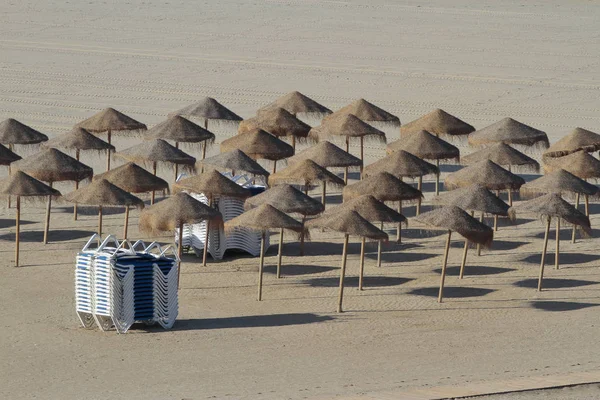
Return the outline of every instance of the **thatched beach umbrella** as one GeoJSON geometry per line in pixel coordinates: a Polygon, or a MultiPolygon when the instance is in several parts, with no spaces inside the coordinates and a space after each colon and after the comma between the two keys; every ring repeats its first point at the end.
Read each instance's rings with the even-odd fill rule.
{"type": "MultiPolygon", "coordinates": [[[[248,198],[245,202],[245,209],[256,208],[262,204],[269,204],[286,213],[293,213],[302,215],[301,224],[304,226],[307,216],[313,216],[322,213],[325,209],[324,205],[301,191],[287,184],[283,184],[270,188],[262,193],[248,198]]],[[[283,231],[281,231],[280,236],[277,272],[277,277],[280,278],[281,260],[281,255],[283,239],[283,231]]],[[[304,247],[305,233],[303,229],[300,234],[300,255],[304,256],[304,247]]]]}
{"type": "Polygon", "coordinates": [[[530,147],[535,146],[542,148],[548,148],[549,142],[546,133],[508,117],[474,132],[469,135],[468,139],[468,143],[473,146],[482,146],[497,143],[501,143],[526,146],[530,147]]]}
{"type": "Polygon", "coordinates": [[[521,152],[506,144],[502,143],[498,143],[482,149],[468,155],[461,157],[461,164],[466,165],[471,165],[485,160],[489,160],[511,171],[533,172],[539,172],[540,165],[537,161],[521,152]]]}
{"type": "Polygon", "coordinates": [[[340,274],[339,293],[337,311],[340,314],[343,310],[342,306],[343,298],[344,282],[346,266],[348,241],[350,235],[373,240],[387,240],[388,236],[387,234],[370,223],[357,212],[353,210],[345,210],[338,213],[334,213],[311,220],[307,222],[307,228],[320,228],[340,232],[344,234],[344,241],[340,274]]]}
{"type": "MultiPolygon", "coordinates": [[[[116,149],[113,145],[104,141],[93,135],[84,129],[79,127],[75,127],[69,133],[55,137],[44,143],[45,147],[71,150],[75,150],[75,159],[80,162],[80,152],[82,151],[109,152],[116,149]]],[[[74,206],[74,220],[77,220],[77,203],[74,206]]],[[[75,181],[75,190],[79,189],[79,182],[75,181]]]]}
{"type": "Polygon", "coordinates": [[[239,134],[223,141],[220,146],[221,152],[228,152],[236,149],[240,150],[253,159],[265,159],[274,161],[272,173],[276,172],[277,161],[290,157],[295,153],[293,147],[274,136],[261,129],[254,129],[243,134],[239,134]]]}
{"type": "MultiPolygon", "coordinates": [[[[179,143],[202,143],[202,160],[205,160],[207,146],[215,141],[215,135],[206,129],[178,115],[175,115],[149,129],[145,137],[149,140],[156,139],[175,141],[175,147],[179,149],[179,143]]],[[[178,165],[175,163],[175,180],[177,179],[178,173],[178,165]]]]}
{"type": "Polygon", "coordinates": [[[301,121],[292,114],[284,109],[279,107],[274,107],[262,110],[259,110],[256,116],[245,120],[241,121],[237,131],[241,134],[257,129],[261,129],[279,138],[284,137],[290,137],[292,146],[295,151],[296,145],[296,140],[305,141],[311,128],[311,126],[301,121]]]}
{"type": "MultiPolygon", "coordinates": [[[[399,150],[404,150],[420,158],[427,160],[435,160],[436,165],[439,169],[440,160],[459,162],[460,157],[460,153],[458,148],[434,135],[423,130],[416,133],[412,134],[407,138],[403,138],[388,144],[387,149],[388,154],[392,153],[399,150]]],[[[439,173],[436,177],[435,193],[439,195],[439,173]]],[[[422,191],[422,177],[419,176],[418,189],[422,191]]],[[[417,216],[420,212],[420,206],[417,210],[417,216]]]]}
{"type": "MultiPolygon", "coordinates": [[[[244,199],[251,196],[250,190],[244,188],[216,171],[209,171],[201,174],[189,177],[176,182],[173,186],[175,192],[186,191],[205,195],[208,200],[208,206],[213,208],[213,202],[216,196],[223,196],[244,199]]],[[[206,266],[210,225],[210,221],[207,221],[205,239],[203,253],[203,266],[206,266]]]]}
{"type": "MultiPolygon", "coordinates": [[[[381,223],[390,222],[401,224],[406,222],[406,217],[387,206],[370,194],[366,194],[346,201],[342,204],[327,211],[325,215],[328,215],[342,212],[346,210],[352,210],[358,212],[363,218],[372,223],[377,222],[381,223]]],[[[359,290],[363,290],[364,261],[365,249],[365,237],[363,237],[361,244],[361,256],[359,274],[359,290]]],[[[381,245],[378,250],[381,251],[381,245]]],[[[380,258],[380,252],[377,257],[380,258]]],[[[381,239],[378,244],[381,244],[381,239]]]]}
{"type": "Polygon", "coordinates": [[[218,170],[226,170],[231,172],[232,176],[235,176],[237,172],[247,173],[252,175],[268,177],[269,173],[257,162],[240,150],[236,149],[210,157],[199,162],[204,166],[210,166],[215,168],[218,170]]]}
{"type": "Polygon", "coordinates": [[[262,293],[265,237],[269,229],[291,230],[297,232],[301,232],[304,228],[302,224],[278,209],[269,204],[263,204],[258,207],[250,210],[226,222],[225,227],[226,230],[232,230],[238,227],[244,227],[261,233],[261,242],[259,270],[258,289],[258,301],[262,301],[262,293]]]}
{"type": "Polygon", "coordinates": [[[16,225],[15,248],[15,266],[19,266],[20,225],[21,197],[25,197],[28,199],[39,199],[47,197],[56,197],[60,196],[60,192],[45,184],[33,178],[21,171],[16,171],[15,173],[0,182],[0,195],[7,196],[16,196],[16,225]]]}
{"type": "Polygon", "coordinates": [[[476,130],[473,126],[446,112],[440,109],[436,109],[431,112],[419,118],[401,126],[400,129],[401,136],[406,136],[417,133],[423,130],[427,131],[437,136],[449,136],[451,137],[467,135],[476,130]]]}
{"type": "Polygon", "coordinates": [[[299,116],[321,118],[327,114],[331,114],[331,110],[312,99],[297,91],[293,91],[279,98],[272,103],[262,108],[266,109],[279,107],[284,109],[296,117],[301,117],[299,116]]]}
{"type": "MultiPolygon", "coordinates": [[[[456,206],[468,212],[473,216],[475,212],[481,212],[481,223],[485,214],[490,214],[495,216],[508,216],[509,205],[493,194],[480,184],[475,184],[470,186],[453,190],[440,195],[431,200],[433,204],[445,206],[456,206]]],[[[462,262],[461,263],[459,279],[463,278],[469,242],[465,240],[462,262]]],[[[478,256],[480,254],[481,245],[477,245],[478,256]]]]}
{"type": "Polygon", "coordinates": [[[398,117],[366,100],[361,98],[343,107],[332,114],[325,117],[326,119],[330,118],[334,118],[341,115],[351,114],[366,122],[382,125],[388,125],[394,127],[400,126],[400,121],[398,117]]]}
{"type": "MultiPolygon", "coordinates": [[[[86,179],[90,179],[93,175],[93,170],[88,166],[65,154],[54,148],[50,148],[31,156],[18,161],[12,164],[15,170],[19,170],[43,182],[48,182],[51,188],[55,182],[66,181],[70,181],[79,182],[86,179]]],[[[52,196],[48,196],[43,244],[46,244],[49,230],[52,196]]]]}
{"type": "Polygon", "coordinates": [[[5,165],[9,166],[12,162],[20,160],[22,157],[12,151],[8,148],[1,144],[0,145],[0,165],[5,165]]]}
{"type": "MultiPolygon", "coordinates": [[[[360,159],[364,160],[364,139],[374,140],[385,143],[386,141],[385,133],[375,128],[354,115],[341,113],[334,116],[330,116],[324,119],[320,125],[311,129],[308,136],[318,141],[330,139],[332,137],[345,137],[345,141],[346,145],[345,150],[349,152],[350,137],[360,138],[360,159]]],[[[347,174],[348,170],[346,167],[344,180],[347,184],[347,174]]]]}
{"type": "MultiPolygon", "coordinates": [[[[107,142],[111,145],[112,137],[112,132],[117,132],[121,135],[139,135],[140,131],[144,131],[147,129],[146,125],[112,108],[107,108],[78,124],[75,126],[83,128],[94,134],[101,134],[106,132],[107,136],[107,142]]],[[[107,156],[107,170],[110,170],[111,156],[111,152],[109,149],[107,156]]]]}
{"type": "Polygon", "coordinates": [[[458,207],[454,206],[445,206],[425,213],[415,217],[415,221],[422,223],[431,228],[447,230],[448,233],[442,267],[438,302],[442,303],[443,297],[443,292],[448,255],[452,231],[456,232],[469,241],[488,247],[491,243],[493,239],[493,230],[489,227],[481,223],[458,207]]]}
{"type": "Polygon", "coordinates": [[[569,135],[565,136],[548,148],[543,154],[544,158],[551,157],[562,157],[575,152],[582,150],[586,152],[592,152],[600,150],[600,135],[598,134],[582,128],[575,128],[569,135]]]}
{"type": "MultiPolygon", "coordinates": [[[[407,202],[411,203],[415,202],[420,203],[423,197],[422,192],[387,172],[381,172],[369,176],[359,182],[346,186],[343,190],[343,199],[346,201],[367,194],[371,195],[381,202],[391,201],[393,202],[398,201],[398,213],[402,213],[402,206],[407,202]]],[[[378,248],[378,255],[377,266],[381,267],[381,251],[382,244],[380,240],[378,248]]],[[[401,241],[401,223],[397,224],[397,241],[401,241]]],[[[383,231],[383,222],[380,227],[383,231]]]]}
{"type": "Polygon", "coordinates": [[[176,115],[182,116],[186,118],[197,118],[204,121],[204,128],[208,130],[208,121],[211,120],[217,123],[229,123],[237,125],[242,118],[213,98],[205,97],[197,102],[174,112],[168,115],[170,117],[176,115]]]}
{"type": "MultiPolygon", "coordinates": [[[[153,174],[156,175],[157,171],[157,167],[159,163],[169,166],[180,165],[189,171],[194,171],[196,159],[179,149],[171,145],[167,142],[161,139],[155,139],[150,141],[146,141],[134,146],[116,153],[115,156],[129,161],[145,165],[145,166],[152,165],[153,174]]],[[[154,190],[152,193],[151,204],[154,204],[155,196],[154,190]]]]}
{"type": "Polygon", "coordinates": [[[560,251],[559,244],[560,240],[559,235],[560,219],[582,229],[587,235],[591,234],[591,228],[589,218],[562,199],[558,193],[551,193],[546,195],[524,202],[510,209],[509,212],[513,215],[517,213],[532,213],[542,218],[546,223],[544,241],[540,266],[538,285],[537,291],[542,291],[542,285],[545,262],[545,257],[547,248],[551,218],[557,219],[556,243],[555,266],[557,270],[559,267],[559,257],[560,251]]]}
{"type": "MultiPolygon", "coordinates": [[[[131,205],[140,209],[144,208],[144,202],[140,199],[104,179],[94,181],[88,185],[64,196],[67,201],[77,204],[91,206],[98,206],[98,234],[102,236],[102,212],[104,208],[117,207],[123,206],[128,210],[131,205]]],[[[126,211],[124,226],[124,239],[127,239],[128,213],[126,211]]]]}
{"type": "Polygon", "coordinates": [[[180,261],[182,256],[183,240],[183,228],[184,224],[192,224],[199,223],[203,221],[211,221],[215,222],[222,221],[222,216],[220,212],[204,204],[185,193],[178,193],[156,204],[146,208],[140,213],[139,224],[140,231],[155,235],[168,232],[174,232],[178,231],[178,254],[180,261]]]}

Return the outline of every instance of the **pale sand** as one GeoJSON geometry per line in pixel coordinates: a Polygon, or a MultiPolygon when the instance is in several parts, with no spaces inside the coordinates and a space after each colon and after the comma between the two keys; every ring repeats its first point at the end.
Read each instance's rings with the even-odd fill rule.
{"type": "MultiPolygon", "coordinates": [[[[93,214],[73,223],[66,204],[53,217],[50,245],[40,245],[44,206],[24,206],[22,269],[11,268],[14,209],[0,211],[2,266],[0,273],[2,399],[52,398],[75,399],[329,398],[419,388],[598,370],[600,364],[596,307],[599,303],[598,238],[569,244],[570,232],[563,230],[563,268],[554,271],[550,254],[545,292],[534,291],[543,226],[536,220],[499,228],[494,248],[478,258],[471,253],[467,275],[460,283],[456,275],[463,242],[453,241],[445,304],[435,303],[444,237],[424,237],[418,229],[408,229],[404,246],[387,245],[382,269],[374,267],[374,244],[369,249],[365,292],[356,289],[358,243],[352,241],[344,315],[334,314],[341,248],[340,235],[315,233],[306,258],[295,258],[299,248],[293,243],[285,246],[284,278],[278,281],[273,277],[276,247],[270,248],[263,303],[255,302],[257,259],[242,257],[200,267],[198,258],[184,257],[179,320],[172,331],[135,329],[125,335],[83,330],[74,313],[73,286],[74,255],[97,225],[93,214]]],[[[0,18],[0,119],[14,117],[52,135],[64,132],[77,122],[109,104],[152,126],[169,113],[204,96],[214,96],[244,117],[288,91],[299,90],[334,109],[362,96],[398,115],[405,123],[439,106],[480,128],[508,116],[547,131],[553,142],[576,126],[600,130],[598,3],[576,1],[512,2],[448,1],[287,1],[155,2],[3,2],[0,18]]],[[[121,234],[121,213],[106,217],[106,230],[121,234]]],[[[367,156],[371,161],[385,154],[382,146],[368,145],[367,156]]],[[[119,150],[136,141],[116,139],[119,150]]],[[[102,173],[103,158],[89,162],[102,173]]],[[[220,141],[234,132],[217,129],[220,141]]],[[[397,131],[388,130],[389,138],[397,138],[397,131]]],[[[58,185],[66,193],[73,186],[58,185]]],[[[173,174],[160,171],[170,181],[173,174]]],[[[339,192],[330,197],[339,203],[339,192]]],[[[139,238],[136,227],[130,237],[139,238]]]]}

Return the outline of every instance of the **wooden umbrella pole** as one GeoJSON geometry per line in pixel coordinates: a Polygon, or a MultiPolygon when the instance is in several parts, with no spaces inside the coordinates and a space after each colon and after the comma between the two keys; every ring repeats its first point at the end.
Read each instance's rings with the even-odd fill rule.
{"type": "Polygon", "coordinates": [[[463,279],[465,266],[467,257],[469,243],[468,240],[465,240],[462,258],[459,276],[459,279],[463,279]]]}
{"type": "MultiPolygon", "coordinates": [[[[382,257],[382,240],[379,240],[378,243],[378,248],[377,263],[377,267],[381,267],[382,257]]],[[[383,232],[384,225],[383,227],[383,222],[381,222],[380,228],[383,232]]]]}
{"type": "MultiPolygon", "coordinates": [[[[206,220],[206,228],[204,245],[203,252],[203,259],[202,266],[206,268],[209,241],[210,221],[211,220],[206,220]]],[[[208,206],[212,208],[212,196],[211,194],[208,198],[208,206]]]]}
{"type": "Polygon", "coordinates": [[[129,215],[129,206],[125,206],[125,217],[124,226],[123,239],[126,240],[128,235],[128,231],[129,215]]]}
{"type": "Polygon", "coordinates": [[[281,278],[281,271],[282,251],[284,235],[284,229],[282,228],[280,229],[279,242],[278,256],[277,263],[277,278],[281,278]]]}
{"type": "Polygon", "coordinates": [[[20,235],[20,196],[16,196],[16,223],[15,244],[15,266],[18,267],[19,265],[19,257],[20,235]]]}
{"type": "MultiPolygon", "coordinates": [[[[416,208],[416,215],[420,215],[421,211],[421,197],[419,197],[418,202],[416,208]]],[[[417,189],[420,191],[422,191],[422,183],[423,177],[419,175],[417,189]]]]}
{"type": "MultiPolygon", "coordinates": [[[[493,228],[495,232],[498,230],[498,216],[496,213],[494,216],[494,226],[493,228]]],[[[499,199],[500,197],[500,191],[498,190],[496,190],[496,195],[499,199]]]]}
{"type": "Polygon", "coordinates": [[[589,198],[587,194],[584,195],[585,205],[585,213],[588,218],[589,216],[589,198]]]}
{"type": "Polygon", "coordinates": [[[203,143],[202,148],[202,159],[203,161],[206,157],[207,143],[206,139],[203,143]]]}
{"type": "MultiPolygon", "coordinates": [[[[108,149],[107,152],[107,170],[108,172],[111,168],[111,149],[108,149]]],[[[107,134],[107,141],[110,145],[111,143],[111,129],[108,129],[107,134]]]]}
{"type": "Polygon", "coordinates": [[[438,303],[441,303],[443,300],[443,291],[446,272],[447,261],[451,239],[451,235],[452,231],[449,230],[445,248],[445,252],[443,262],[441,276],[440,287],[438,297],[438,303]]]}
{"type": "MultiPolygon", "coordinates": [[[[348,180],[348,171],[349,171],[348,167],[345,167],[344,174],[344,184],[348,185],[347,184],[348,180]]],[[[345,149],[349,154],[349,138],[347,135],[345,139],[346,145],[345,149]]]]}
{"type": "Polygon", "coordinates": [[[436,160],[436,165],[438,168],[438,174],[437,172],[436,177],[435,194],[438,195],[439,193],[439,181],[440,175],[439,168],[440,162],[439,164],[439,159],[436,160]]]}
{"type": "Polygon", "coordinates": [[[511,206],[512,208],[513,202],[513,196],[512,189],[509,189],[508,192],[508,196],[509,206],[511,206]]]}
{"type": "MultiPolygon", "coordinates": [[[[77,203],[74,203],[73,214],[73,220],[76,221],[77,221],[78,217],[78,207],[77,203]]],[[[80,149],[76,149],[76,160],[79,161],[80,161],[80,149]]],[[[79,181],[76,181],[75,184],[75,190],[78,190],[79,186],[79,181]]]]}
{"type": "Polygon", "coordinates": [[[306,219],[306,215],[303,215],[301,220],[302,230],[300,238],[300,256],[304,256],[304,250],[305,236],[305,232],[304,227],[306,219]]]}
{"type": "Polygon", "coordinates": [[[349,235],[345,234],[344,242],[343,246],[342,263],[340,273],[339,292],[337,312],[342,314],[343,310],[342,306],[343,300],[344,281],[346,268],[347,251],[349,235]]]}
{"type": "MultiPolygon", "coordinates": [[[[48,240],[48,236],[50,221],[50,214],[51,210],[52,196],[48,196],[47,207],[46,212],[45,227],[43,239],[43,244],[47,244],[48,240]]],[[[52,189],[53,185],[53,182],[50,182],[49,185],[52,189]]]]}
{"type": "Polygon", "coordinates": [[[545,259],[547,248],[549,234],[551,219],[550,217],[547,217],[547,221],[546,224],[544,241],[540,265],[539,277],[537,290],[540,291],[542,290],[542,283],[545,263],[545,259]]]}
{"type": "MultiPolygon", "coordinates": [[[[11,196],[9,195],[7,199],[7,208],[11,209],[11,196]]],[[[11,174],[11,167],[9,163],[8,168],[8,175],[10,178],[11,174]]],[[[12,150],[12,145],[9,145],[9,150],[13,151],[12,150]]]]}
{"type": "Polygon", "coordinates": [[[277,169],[277,160],[274,160],[273,162],[273,166],[272,173],[275,174],[277,169]]]}
{"type": "Polygon", "coordinates": [[[258,292],[258,301],[262,301],[262,294],[263,276],[264,256],[265,234],[263,230],[261,238],[260,258],[259,271],[258,292]]]}
{"type": "Polygon", "coordinates": [[[179,260],[178,273],[178,279],[177,277],[178,285],[177,284],[179,290],[180,284],[180,278],[182,262],[182,260],[181,262],[183,250],[182,252],[183,246],[183,242],[182,244],[183,238],[183,222],[180,222],[179,226],[178,243],[178,256],[179,260]]]}
{"type": "MultiPolygon", "coordinates": [[[[481,256],[481,244],[477,244],[477,256],[481,256]]],[[[483,212],[481,213],[480,222],[483,223],[484,223],[484,214],[483,212]]]]}
{"type": "Polygon", "coordinates": [[[293,134],[291,138],[292,144],[292,146],[295,154],[296,144],[296,138],[293,134]]]}
{"type": "Polygon", "coordinates": [[[322,183],[322,203],[325,208],[326,202],[326,183],[328,183],[324,180],[322,183]]]}
{"type": "Polygon", "coordinates": [[[363,281],[364,271],[365,251],[365,244],[366,240],[363,236],[361,243],[360,261],[359,278],[359,286],[358,288],[361,292],[363,289],[363,281]]]}
{"type": "MultiPolygon", "coordinates": [[[[576,239],[576,227],[577,226],[573,225],[572,232],[572,243],[575,243],[576,239]]],[[[576,200],[575,207],[578,211],[579,207],[580,197],[580,193],[576,193],[576,200]]]]}
{"type": "MultiPolygon", "coordinates": [[[[151,194],[151,205],[154,205],[155,201],[155,191],[153,190],[151,194]]],[[[155,161],[153,164],[153,175],[156,176],[157,174],[157,164],[155,161]]]]}
{"type": "MultiPolygon", "coordinates": [[[[397,227],[397,242],[400,243],[401,243],[402,236],[401,231],[401,222],[398,222],[397,227]]],[[[398,207],[397,209],[398,213],[402,214],[402,202],[401,199],[398,203],[398,207]]]]}
{"type": "Polygon", "coordinates": [[[360,170],[360,180],[364,179],[363,178],[363,173],[364,157],[364,137],[361,136],[360,139],[360,160],[363,161],[363,163],[361,163],[360,170]]]}
{"type": "Polygon", "coordinates": [[[98,209],[98,233],[101,237],[102,233],[102,206],[100,205],[98,209]]]}
{"type": "Polygon", "coordinates": [[[555,269],[559,270],[559,260],[560,250],[559,246],[560,242],[560,218],[557,218],[556,227],[556,235],[555,260],[555,269]]]}

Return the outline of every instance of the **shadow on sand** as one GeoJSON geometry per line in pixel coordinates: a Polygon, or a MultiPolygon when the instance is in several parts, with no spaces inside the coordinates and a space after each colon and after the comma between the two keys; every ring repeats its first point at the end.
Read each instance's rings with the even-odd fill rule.
{"type": "MultiPolygon", "coordinates": [[[[382,262],[400,262],[404,263],[409,262],[421,261],[426,260],[438,256],[438,254],[426,253],[406,253],[401,251],[399,252],[382,252],[382,257],[381,255],[382,262]]],[[[377,253],[369,253],[364,255],[367,259],[376,260],[377,258],[377,253]]]]}
{"type": "MultiPolygon", "coordinates": [[[[517,269],[482,266],[472,266],[467,263],[465,266],[464,276],[474,276],[495,275],[514,271],[517,269]]],[[[454,266],[452,267],[447,267],[446,274],[450,276],[459,276],[460,270],[460,266],[454,266]]],[[[441,268],[433,270],[436,274],[441,274],[441,268]]]]}
{"type": "MultiPolygon", "coordinates": [[[[363,279],[363,285],[366,287],[382,287],[399,286],[414,279],[395,277],[373,276],[366,275],[363,279]]],[[[303,282],[313,287],[337,287],[339,284],[339,277],[328,277],[326,278],[315,278],[307,280],[303,282]]],[[[348,287],[358,287],[358,277],[346,277],[343,284],[348,287]]]]}
{"type": "MultiPolygon", "coordinates": [[[[92,231],[74,230],[50,230],[48,234],[48,239],[49,243],[54,242],[60,242],[84,238],[85,237],[90,237],[93,233],[92,231]]],[[[20,240],[23,242],[43,242],[43,231],[28,231],[20,233],[20,240]]],[[[15,233],[0,234],[0,240],[5,241],[15,241],[15,233]]]]}
{"type": "MultiPolygon", "coordinates": [[[[0,229],[10,228],[14,228],[16,226],[15,219],[0,219],[0,229]]],[[[21,220],[20,223],[21,226],[26,225],[34,224],[36,222],[27,220],[21,220]]]]}
{"type": "MultiPolygon", "coordinates": [[[[582,264],[595,261],[600,259],[600,255],[596,254],[570,253],[561,253],[559,259],[560,265],[582,264]]],[[[535,264],[540,264],[541,258],[541,254],[533,254],[522,259],[523,262],[535,264]]],[[[546,253],[545,261],[547,266],[552,266],[554,263],[555,257],[554,253],[546,253]]]]}
{"type": "Polygon", "coordinates": [[[295,313],[293,314],[285,314],[263,315],[233,317],[206,319],[178,319],[172,329],[181,331],[188,330],[224,329],[241,328],[270,327],[276,327],[296,325],[301,325],[317,323],[333,320],[335,318],[328,316],[321,316],[310,313],[295,313]]]}
{"type": "MultiPolygon", "coordinates": [[[[281,271],[281,276],[297,276],[315,274],[322,273],[334,270],[339,268],[327,266],[309,265],[297,265],[299,264],[287,265],[282,262],[281,271]]],[[[275,265],[264,266],[264,273],[275,274],[277,269],[275,265]]]]}
{"type": "Polygon", "coordinates": [[[600,304],[588,303],[573,302],[559,301],[530,301],[530,306],[536,309],[546,311],[554,311],[552,312],[561,311],[572,311],[592,307],[597,306],[600,304]]]}
{"type": "MultiPolygon", "coordinates": [[[[460,287],[451,287],[444,287],[444,298],[460,298],[479,297],[484,296],[496,290],[484,288],[460,287]]],[[[411,290],[408,294],[431,297],[437,297],[439,292],[439,287],[429,287],[425,288],[419,288],[411,290]]]]}
{"type": "MultiPolygon", "coordinates": [[[[573,279],[544,278],[542,288],[549,289],[572,288],[593,285],[599,283],[593,281],[573,279]]],[[[515,286],[526,288],[537,288],[538,283],[538,279],[532,279],[534,278],[518,281],[512,284],[515,286]]]]}

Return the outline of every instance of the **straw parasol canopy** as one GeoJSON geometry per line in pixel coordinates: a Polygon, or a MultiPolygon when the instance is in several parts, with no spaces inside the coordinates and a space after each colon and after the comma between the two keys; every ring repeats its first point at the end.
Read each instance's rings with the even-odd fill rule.
{"type": "Polygon", "coordinates": [[[171,140],[177,143],[183,142],[184,143],[214,142],[215,138],[214,134],[189,120],[179,115],[175,115],[154,126],[147,131],[145,138],[150,140],[155,139],[171,140]]]}
{"type": "Polygon", "coordinates": [[[582,179],[595,179],[600,178],[600,160],[599,160],[583,150],[580,150],[565,156],[553,158],[554,157],[548,157],[544,159],[544,169],[546,173],[562,169],[582,179]]]}
{"type": "Polygon", "coordinates": [[[476,130],[473,126],[440,109],[436,109],[431,112],[423,116],[400,127],[401,136],[406,136],[417,133],[423,130],[427,131],[437,136],[441,136],[445,135],[452,136],[461,136],[469,134],[476,130]]]}
{"type": "Polygon", "coordinates": [[[292,147],[295,149],[296,140],[305,140],[311,128],[311,126],[301,121],[292,114],[284,109],[279,107],[275,107],[262,110],[259,110],[256,116],[242,121],[238,128],[238,132],[241,134],[257,129],[261,129],[277,137],[282,137],[287,136],[291,137],[292,143],[292,147]]]}
{"type": "Polygon", "coordinates": [[[308,159],[325,168],[336,167],[360,167],[363,165],[363,161],[328,141],[322,141],[308,148],[288,159],[288,163],[289,165],[298,163],[308,159]]]}
{"type": "Polygon", "coordinates": [[[508,117],[474,132],[469,135],[468,142],[470,145],[477,146],[487,145],[495,143],[501,143],[528,146],[538,146],[542,148],[548,148],[549,142],[546,133],[508,117]]]}
{"type": "Polygon", "coordinates": [[[205,97],[195,103],[169,114],[169,117],[176,115],[187,117],[196,118],[204,120],[204,127],[208,130],[208,120],[211,120],[222,123],[234,123],[236,124],[243,119],[213,98],[209,97],[205,97]]]}
{"type": "Polygon", "coordinates": [[[320,183],[326,186],[326,182],[335,187],[340,187],[344,186],[343,180],[311,160],[307,159],[299,163],[294,164],[281,171],[269,176],[269,185],[275,185],[283,183],[302,185],[305,189],[307,193],[309,186],[320,183]]]}
{"type": "Polygon", "coordinates": [[[19,266],[20,223],[21,197],[25,197],[29,199],[36,199],[48,197],[57,197],[61,195],[59,191],[37,180],[21,171],[17,171],[0,182],[0,196],[16,196],[16,225],[15,248],[15,266],[19,266]]]}
{"type": "Polygon", "coordinates": [[[591,227],[589,218],[561,198],[559,194],[555,193],[551,193],[519,204],[508,211],[513,215],[520,213],[532,213],[543,219],[546,223],[544,241],[540,266],[538,285],[538,291],[542,291],[542,285],[545,262],[545,257],[547,248],[550,226],[552,217],[556,219],[556,243],[555,266],[557,270],[559,267],[559,261],[560,249],[559,245],[560,239],[560,220],[564,221],[582,229],[587,235],[591,235],[591,227]]]}
{"type": "MultiPolygon", "coordinates": [[[[304,229],[304,225],[276,208],[269,204],[264,204],[247,211],[225,223],[225,230],[232,230],[238,227],[244,227],[261,233],[261,244],[259,270],[258,289],[258,301],[262,301],[263,272],[266,235],[269,229],[280,229],[281,233],[285,229],[301,233],[304,229]]],[[[280,267],[281,253],[278,254],[278,278],[280,267]]],[[[280,252],[281,250],[281,240],[280,242],[280,252]]]]}
{"type": "Polygon", "coordinates": [[[13,163],[12,166],[15,170],[20,170],[37,179],[42,181],[51,183],[61,181],[79,181],[91,178],[93,174],[92,168],[69,156],[54,148],[50,148],[13,163]]]}
{"type": "Polygon", "coordinates": [[[125,219],[124,238],[127,238],[128,212],[130,205],[139,209],[144,208],[144,202],[137,197],[116,186],[105,179],[95,180],[89,185],[63,196],[67,201],[81,205],[98,206],[98,234],[102,236],[102,212],[103,208],[111,207],[124,206],[127,210],[125,219]]]}
{"type": "Polygon", "coordinates": [[[219,169],[229,170],[235,176],[238,171],[250,174],[268,177],[270,173],[264,169],[260,164],[251,158],[242,151],[237,149],[215,155],[199,162],[204,166],[210,166],[219,169]]]}
{"type": "Polygon", "coordinates": [[[540,177],[521,186],[521,194],[525,196],[532,197],[542,194],[550,193],[565,194],[574,194],[578,193],[587,196],[597,196],[599,190],[597,186],[588,183],[569,172],[563,169],[559,169],[555,171],[540,177]]]}
{"type": "Polygon", "coordinates": [[[444,183],[445,187],[450,190],[475,184],[479,184],[490,190],[517,190],[525,183],[524,179],[503,168],[488,159],[468,166],[448,175],[444,183]]]}
{"type": "Polygon", "coordinates": [[[266,109],[279,107],[284,109],[295,116],[302,115],[318,117],[322,117],[332,112],[331,110],[315,101],[312,99],[297,91],[293,91],[279,98],[262,109],[266,109]]]}
{"type": "Polygon", "coordinates": [[[96,151],[104,151],[115,150],[114,146],[95,136],[86,130],[80,127],[75,127],[69,133],[55,137],[44,143],[44,147],[63,149],[69,149],[76,150],[77,154],[78,161],[79,151],[93,150],[96,151]]]}
{"type": "Polygon", "coordinates": [[[415,221],[423,224],[430,228],[447,230],[448,234],[442,268],[438,302],[442,302],[443,298],[443,290],[445,278],[448,255],[452,231],[456,232],[469,241],[486,247],[490,246],[493,239],[493,229],[478,221],[460,208],[456,206],[451,205],[435,209],[415,217],[415,221]]]}
{"type": "Polygon", "coordinates": [[[48,140],[47,136],[32,128],[14,119],[10,118],[0,122],[0,144],[9,145],[9,148],[16,144],[22,145],[37,144],[48,140]]]}
{"type": "Polygon", "coordinates": [[[274,160],[273,173],[276,173],[276,161],[290,157],[295,153],[293,147],[274,136],[261,129],[255,129],[245,133],[234,136],[221,142],[220,148],[221,152],[227,152],[237,149],[242,151],[247,155],[255,160],[260,159],[274,160]]]}
{"type": "Polygon", "coordinates": [[[387,172],[399,178],[415,178],[428,175],[439,175],[439,168],[432,164],[404,150],[399,150],[365,167],[364,172],[365,178],[381,172],[387,172]]]}
{"type": "Polygon", "coordinates": [[[0,165],[10,165],[12,162],[17,161],[21,159],[21,157],[6,147],[0,144],[0,165]]]}
{"type": "Polygon", "coordinates": [[[411,202],[420,200],[423,196],[419,190],[404,182],[387,172],[381,172],[369,176],[362,180],[351,185],[344,187],[343,192],[343,197],[345,201],[358,197],[367,193],[371,195],[380,201],[396,201],[411,202]]]}
{"type": "Polygon", "coordinates": [[[344,240],[340,278],[337,312],[342,312],[343,294],[347,255],[348,240],[350,235],[373,240],[388,240],[388,235],[373,225],[359,214],[357,211],[347,209],[336,213],[331,213],[307,222],[307,227],[312,228],[321,228],[340,232],[344,234],[344,240]]]}
{"type": "Polygon", "coordinates": [[[175,192],[180,192],[185,190],[199,194],[202,193],[209,199],[219,196],[223,196],[239,198],[246,198],[251,196],[251,192],[247,189],[239,185],[218,172],[213,170],[186,178],[174,183],[173,187],[175,192]]]}
{"type": "Polygon", "coordinates": [[[145,169],[132,162],[130,162],[119,167],[95,176],[93,178],[94,181],[104,179],[116,186],[130,193],[142,193],[168,189],[169,185],[166,181],[152,174],[145,169]]]}
{"type": "Polygon", "coordinates": [[[485,160],[489,160],[501,166],[507,168],[510,172],[514,168],[524,172],[539,172],[540,165],[537,161],[521,152],[506,144],[502,143],[497,143],[491,146],[487,147],[465,156],[461,157],[461,163],[465,165],[471,165],[485,160]]]}
{"type": "Polygon", "coordinates": [[[568,135],[563,137],[557,142],[550,146],[544,154],[544,158],[549,157],[560,157],[582,150],[586,152],[592,152],[600,150],[600,135],[585,129],[577,127],[568,135]]]}
{"type": "Polygon", "coordinates": [[[388,112],[364,99],[361,98],[345,106],[326,117],[326,119],[333,118],[343,115],[352,114],[363,121],[368,122],[386,123],[396,127],[401,125],[398,117],[388,112]]]}

